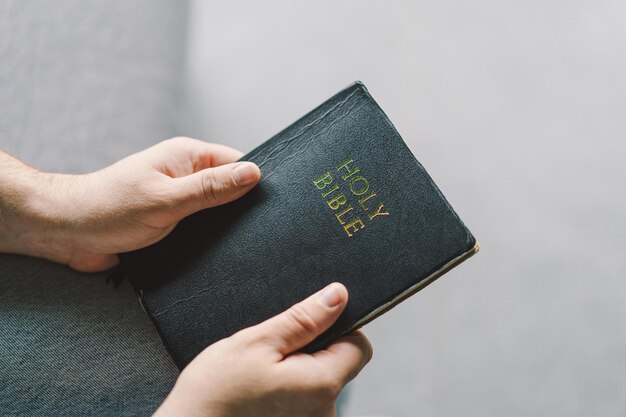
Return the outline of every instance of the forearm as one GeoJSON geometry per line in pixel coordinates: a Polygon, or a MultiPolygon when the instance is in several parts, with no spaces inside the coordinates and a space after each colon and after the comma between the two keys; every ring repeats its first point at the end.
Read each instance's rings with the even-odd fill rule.
{"type": "Polygon", "coordinates": [[[38,175],[37,171],[5,153],[0,152],[0,252],[18,252],[24,241],[29,239],[29,233],[24,230],[26,225],[35,223],[29,209],[31,197],[35,190],[34,184],[38,175]]]}

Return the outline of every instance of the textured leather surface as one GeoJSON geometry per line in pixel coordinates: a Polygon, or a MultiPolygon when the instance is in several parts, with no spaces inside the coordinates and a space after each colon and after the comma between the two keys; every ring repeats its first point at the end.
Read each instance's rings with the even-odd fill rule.
{"type": "Polygon", "coordinates": [[[361,319],[462,255],[473,250],[476,242],[421,165],[410,152],[389,120],[361,83],[354,83],[242,158],[257,163],[262,170],[262,181],[250,193],[233,203],[200,212],[183,220],[166,239],[150,247],[120,256],[125,272],[141,296],[143,304],[178,366],[182,368],[207,346],[242,329],[260,322],[282,311],[333,281],[343,282],[349,290],[350,300],[346,310],[332,327],[309,346],[309,350],[320,348],[349,330],[361,319]],[[383,203],[380,214],[373,216],[383,203]]]}

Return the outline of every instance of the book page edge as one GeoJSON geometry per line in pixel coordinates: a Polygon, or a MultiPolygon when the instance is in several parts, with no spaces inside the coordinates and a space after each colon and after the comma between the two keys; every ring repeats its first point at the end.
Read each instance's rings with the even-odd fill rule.
{"type": "Polygon", "coordinates": [[[394,307],[398,304],[421,290],[441,276],[449,271],[456,266],[468,259],[479,251],[480,247],[478,241],[476,241],[472,249],[462,254],[448,262],[444,266],[427,277],[398,295],[390,301],[378,307],[355,323],[352,327],[348,329],[345,333],[358,329],[394,307]]]}

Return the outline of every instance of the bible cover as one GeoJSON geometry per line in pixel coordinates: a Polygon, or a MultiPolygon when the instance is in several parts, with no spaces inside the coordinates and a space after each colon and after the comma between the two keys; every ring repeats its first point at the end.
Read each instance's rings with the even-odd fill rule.
{"type": "Polygon", "coordinates": [[[181,221],[170,235],[152,246],[121,255],[122,268],[138,293],[141,302],[178,367],[182,369],[205,347],[240,330],[272,317],[334,281],[342,282],[350,292],[349,304],[335,324],[304,350],[313,351],[322,348],[343,334],[359,327],[388,310],[476,252],[477,243],[422,166],[411,153],[392,124],[361,82],[357,82],[337,94],[242,158],[256,163],[263,173],[260,183],[245,196],[226,205],[201,211],[181,221]]]}

